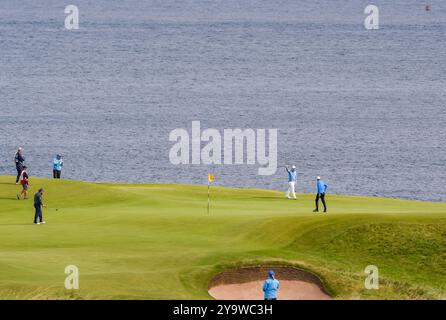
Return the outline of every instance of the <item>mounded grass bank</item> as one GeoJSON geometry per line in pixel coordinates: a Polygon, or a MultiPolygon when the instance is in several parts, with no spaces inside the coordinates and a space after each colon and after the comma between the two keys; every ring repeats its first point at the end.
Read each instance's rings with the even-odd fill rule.
{"type": "Polygon", "coordinates": [[[49,205],[44,211],[45,225],[33,225],[32,200],[18,201],[16,195],[19,189],[14,183],[14,177],[0,177],[0,299],[211,299],[207,292],[210,280],[217,274],[229,268],[247,265],[291,265],[311,271],[318,276],[331,296],[338,299],[446,299],[446,204],[392,199],[328,195],[329,214],[312,213],[314,195],[300,195],[298,201],[286,200],[283,193],[268,190],[237,189],[212,187],[211,216],[206,215],[207,187],[169,184],[98,184],[74,181],[59,181],[31,178],[30,196],[40,187],[45,187],[44,201],[49,205]],[[66,265],[78,265],[80,272],[80,290],[68,291],[64,287],[66,265]],[[364,267],[373,264],[380,269],[380,290],[366,290],[364,267]]]}

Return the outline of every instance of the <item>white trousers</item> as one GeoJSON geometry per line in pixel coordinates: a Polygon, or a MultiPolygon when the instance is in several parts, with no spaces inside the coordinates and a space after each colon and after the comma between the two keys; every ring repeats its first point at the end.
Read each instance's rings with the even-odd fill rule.
{"type": "Polygon", "coordinates": [[[295,181],[290,181],[289,184],[288,189],[286,195],[287,198],[291,197],[290,196],[290,192],[295,200],[296,199],[295,188],[295,181]]]}

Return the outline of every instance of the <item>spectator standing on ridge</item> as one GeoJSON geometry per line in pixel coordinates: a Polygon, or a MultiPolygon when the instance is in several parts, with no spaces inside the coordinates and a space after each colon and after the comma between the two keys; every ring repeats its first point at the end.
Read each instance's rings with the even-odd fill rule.
{"type": "Polygon", "coordinates": [[[23,149],[20,147],[16,153],[14,159],[15,164],[17,172],[16,183],[17,186],[19,182],[19,181],[23,168],[25,160],[24,156],[23,155],[23,149]]]}
{"type": "Polygon", "coordinates": [[[320,176],[318,176],[317,179],[317,183],[316,185],[317,189],[317,193],[315,201],[316,205],[315,211],[314,209],[313,212],[318,212],[319,210],[319,205],[318,207],[319,200],[320,198],[324,207],[324,213],[328,212],[327,211],[327,209],[325,199],[325,195],[328,188],[327,184],[322,180],[320,176]]]}
{"type": "Polygon", "coordinates": [[[288,168],[289,167],[285,167],[288,174],[288,189],[286,194],[286,198],[290,199],[290,192],[292,195],[294,200],[295,199],[296,199],[295,189],[295,185],[297,178],[296,167],[293,165],[290,171],[288,168]]]}
{"type": "Polygon", "coordinates": [[[63,160],[61,155],[59,153],[53,160],[53,178],[56,179],[60,179],[61,177],[61,172],[63,165],[63,160]]]}
{"type": "Polygon", "coordinates": [[[268,271],[268,278],[264,283],[263,287],[264,297],[265,300],[277,300],[277,295],[279,287],[279,282],[276,278],[275,280],[275,275],[273,270],[268,271]]]}

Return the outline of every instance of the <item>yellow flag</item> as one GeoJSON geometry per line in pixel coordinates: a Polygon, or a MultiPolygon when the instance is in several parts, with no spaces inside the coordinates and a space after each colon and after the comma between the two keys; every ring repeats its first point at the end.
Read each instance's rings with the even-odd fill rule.
{"type": "Polygon", "coordinates": [[[213,182],[215,178],[213,174],[209,173],[208,176],[208,180],[209,182],[213,182]]]}

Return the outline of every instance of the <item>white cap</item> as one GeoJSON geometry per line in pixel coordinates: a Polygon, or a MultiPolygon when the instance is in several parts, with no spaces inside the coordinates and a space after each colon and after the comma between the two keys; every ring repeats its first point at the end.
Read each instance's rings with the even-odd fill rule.
{"type": "Polygon", "coordinates": [[[293,164],[292,169],[295,169],[297,167],[294,165],[293,164]]]}
{"type": "Polygon", "coordinates": [[[317,180],[320,180],[322,178],[319,176],[317,176],[317,180]]]}
{"type": "Polygon", "coordinates": [[[19,151],[23,150],[22,147],[19,147],[18,149],[19,151]]]}

